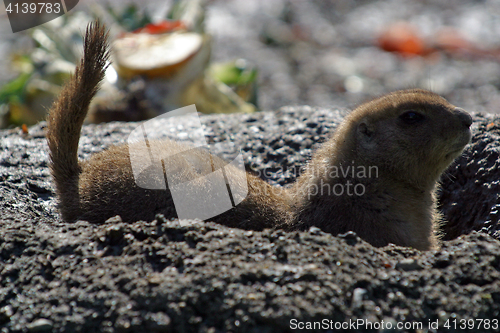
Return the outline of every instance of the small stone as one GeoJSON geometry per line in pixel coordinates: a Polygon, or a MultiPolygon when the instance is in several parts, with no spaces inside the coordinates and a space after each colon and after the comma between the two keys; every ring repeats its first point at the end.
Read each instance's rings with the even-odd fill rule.
{"type": "Polygon", "coordinates": [[[121,225],[115,225],[108,227],[106,230],[106,240],[112,245],[118,244],[123,238],[125,234],[125,228],[121,225]]]}
{"type": "Polygon", "coordinates": [[[119,223],[123,222],[121,216],[117,215],[115,216],[110,218],[105,221],[105,223],[119,223]]]}
{"type": "Polygon", "coordinates": [[[404,259],[402,260],[396,264],[396,269],[400,269],[406,271],[422,270],[423,268],[416,260],[412,259],[404,259]]]}
{"type": "Polygon", "coordinates": [[[338,235],[338,237],[345,239],[346,243],[350,245],[356,245],[359,239],[359,238],[356,233],[352,231],[348,231],[348,232],[341,234],[338,235]]]}
{"type": "Polygon", "coordinates": [[[10,317],[12,317],[14,313],[13,309],[11,305],[8,305],[1,308],[0,309],[0,325],[2,324],[10,321],[10,317]]]}
{"type": "Polygon", "coordinates": [[[389,279],[389,275],[385,272],[384,271],[380,271],[378,274],[378,278],[381,280],[387,280],[389,279]]]}
{"type": "Polygon", "coordinates": [[[352,295],[352,307],[355,308],[359,307],[363,304],[362,303],[364,296],[367,292],[367,290],[362,288],[355,288],[352,295]]]}
{"type": "Polygon", "coordinates": [[[384,333],[395,332],[400,332],[396,328],[398,324],[398,322],[393,318],[389,317],[385,317],[383,320],[384,324],[385,323],[384,327],[378,332],[384,333]]]}
{"type": "Polygon", "coordinates": [[[156,213],[155,218],[157,225],[161,225],[167,222],[167,220],[163,214],[157,214],[156,213]]]}
{"type": "Polygon", "coordinates": [[[166,314],[161,312],[156,312],[158,313],[151,313],[147,315],[146,316],[145,321],[146,327],[148,332],[164,332],[169,330],[171,325],[171,321],[170,317],[166,314]]]}
{"type": "Polygon", "coordinates": [[[49,320],[44,318],[41,318],[36,320],[27,326],[29,332],[44,332],[51,331],[53,327],[53,322],[49,320]]]}
{"type": "Polygon", "coordinates": [[[8,317],[10,317],[14,314],[13,309],[11,305],[8,305],[1,308],[0,309],[0,314],[2,314],[8,317]]]}
{"type": "Polygon", "coordinates": [[[309,232],[309,233],[313,235],[317,235],[321,234],[321,229],[318,228],[313,226],[314,227],[310,227],[309,232]]]}

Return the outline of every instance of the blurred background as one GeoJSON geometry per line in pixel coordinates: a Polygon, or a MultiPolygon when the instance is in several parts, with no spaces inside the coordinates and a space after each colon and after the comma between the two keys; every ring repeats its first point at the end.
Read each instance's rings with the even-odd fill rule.
{"type": "Polygon", "coordinates": [[[127,1],[105,1],[81,0],[68,15],[37,28],[13,34],[3,7],[0,11],[0,114],[3,127],[33,123],[41,118],[82,52],[78,37],[92,17],[98,16],[113,28],[115,70],[109,73],[107,87],[95,103],[92,121],[143,120],[187,103],[195,102],[201,112],[256,112],[260,110],[275,110],[286,105],[306,105],[328,107],[352,107],[368,99],[394,90],[417,87],[429,89],[441,94],[452,103],[469,111],[500,113],[500,1],[456,0],[452,1],[424,0],[355,1],[349,0],[297,0],[127,1]],[[133,59],[129,48],[132,40],[140,55],[133,59]],[[145,41],[137,35],[153,35],[145,41]],[[151,42],[163,48],[150,49],[151,42]],[[155,56],[159,63],[149,63],[155,56]],[[177,56],[162,59],[165,54],[177,56]],[[168,18],[169,25],[162,24],[168,18]]]}

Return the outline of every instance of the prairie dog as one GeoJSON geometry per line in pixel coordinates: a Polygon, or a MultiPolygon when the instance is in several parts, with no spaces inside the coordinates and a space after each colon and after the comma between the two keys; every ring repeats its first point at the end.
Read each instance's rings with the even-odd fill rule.
{"type": "Polygon", "coordinates": [[[437,247],[442,216],[437,210],[435,190],[440,176],[453,160],[460,155],[471,138],[470,126],[472,122],[471,116],[463,110],[452,105],[435,93],[420,89],[410,89],[391,93],[361,105],[352,112],[337,129],[333,137],[320,148],[292,189],[297,209],[288,229],[295,229],[299,223],[305,227],[316,226],[327,232],[338,233],[353,230],[362,238],[376,246],[383,246],[390,243],[426,250],[437,247]],[[345,193],[351,186],[351,195],[345,193]],[[338,195],[343,188],[344,194],[338,195]]]}
{"type": "MultiPolygon", "coordinates": [[[[290,189],[274,187],[252,175],[243,173],[241,179],[247,178],[248,195],[241,203],[232,209],[209,220],[233,227],[257,230],[279,227],[288,230],[298,230],[314,226],[334,234],[352,230],[374,246],[383,246],[389,243],[425,250],[438,247],[437,231],[441,218],[436,209],[435,188],[442,172],[461,152],[472,136],[469,128],[472,122],[470,115],[434,93],[419,88],[394,92],[359,106],[348,116],[329,141],[325,142],[309,163],[305,172],[290,189]]],[[[115,146],[92,156],[88,161],[78,162],[77,150],[81,127],[91,100],[95,94],[103,77],[108,57],[107,32],[99,23],[92,23],[86,30],[84,56],[74,75],[65,86],[49,113],[47,138],[50,150],[51,170],[56,186],[62,218],[69,222],[79,219],[102,223],[111,216],[120,215],[124,221],[151,220],[160,212],[168,218],[177,217],[170,190],[150,190],[141,188],[136,185],[130,162],[129,145],[115,146]]],[[[151,148],[178,152],[183,148],[177,143],[169,140],[151,142],[151,148]]],[[[186,172],[186,177],[196,178],[198,171],[187,163],[174,161],[186,172]]],[[[194,158],[209,158],[208,153],[200,150],[194,158]]],[[[215,165],[225,161],[213,156],[215,165]]],[[[205,185],[203,178],[198,176],[201,188],[205,185]]],[[[239,173],[235,167],[227,172],[239,173]]]]}

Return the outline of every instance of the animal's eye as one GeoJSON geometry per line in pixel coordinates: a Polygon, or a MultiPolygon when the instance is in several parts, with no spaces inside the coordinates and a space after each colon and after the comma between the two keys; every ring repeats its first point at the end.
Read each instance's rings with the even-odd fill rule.
{"type": "Polygon", "coordinates": [[[402,114],[401,114],[399,118],[404,122],[407,124],[414,124],[420,122],[425,119],[424,115],[421,114],[415,111],[408,111],[402,114]]]}

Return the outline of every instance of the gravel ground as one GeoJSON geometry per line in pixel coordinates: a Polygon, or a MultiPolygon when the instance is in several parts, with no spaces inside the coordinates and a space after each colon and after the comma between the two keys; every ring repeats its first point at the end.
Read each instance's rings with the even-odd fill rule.
{"type": "MultiPolygon", "coordinates": [[[[498,160],[498,141],[500,118],[492,115],[475,115],[473,141],[443,179],[442,206],[449,220],[445,228],[449,239],[439,251],[420,252],[412,249],[396,247],[375,248],[351,234],[334,237],[315,228],[303,233],[287,233],[280,231],[251,232],[198,221],[186,221],[188,225],[158,217],[155,221],[128,223],[113,219],[99,226],[80,221],[73,224],[63,223],[56,211],[53,185],[50,180],[43,123],[30,128],[28,136],[15,129],[0,131],[0,273],[0,331],[5,332],[287,332],[308,322],[321,321],[332,332],[342,324],[345,330],[387,332],[399,325],[411,325],[393,332],[459,332],[464,319],[468,319],[466,331],[483,332],[500,331],[495,323],[500,314],[500,226],[498,222],[498,171],[491,163],[498,160]]],[[[320,142],[325,140],[343,118],[344,110],[305,107],[285,107],[280,110],[252,115],[202,116],[202,122],[210,143],[221,142],[218,153],[227,158],[234,156],[235,147],[242,147],[248,167],[266,176],[271,183],[286,185],[294,180],[293,166],[303,165],[320,142]]],[[[123,143],[137,123],[111,123],[84,126],[80,157],[84,158],[113,144],[123,143]]],[[[164,132],[177,139],[189,140],[195,131],[187,123],[181,128],[171,123],[164,132]]]]}

